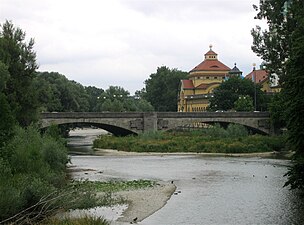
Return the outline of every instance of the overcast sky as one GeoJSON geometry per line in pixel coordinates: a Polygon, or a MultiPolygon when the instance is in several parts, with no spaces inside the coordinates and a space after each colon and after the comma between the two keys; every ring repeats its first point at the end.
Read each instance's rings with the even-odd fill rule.
{"type": "Polygon", "coordinates": [[[189,71],[204,60],[204,55],[209,49],[209,45],[213,44],[213,49],[218,55],[220,61],[232,68],[235,62],[245,75],[251,71],[253,62],[258,65],[262,62],[251,50],[252,39],[250,31],[260,21],[254,20],[255,12],[252,7],[259,0],[110,0],[106,1],[96,0],[0,0],[0,24],[9,19],[17,26],[26,31],[27,37],[35,39],[35,48],[40,71],[58,72],[65,75],[68,79],[76,81],[86,86],[92,85],[106,90],[110,85],[121,86],[132,93],[143,88],[145,80],[161,66],[189,71]]]}

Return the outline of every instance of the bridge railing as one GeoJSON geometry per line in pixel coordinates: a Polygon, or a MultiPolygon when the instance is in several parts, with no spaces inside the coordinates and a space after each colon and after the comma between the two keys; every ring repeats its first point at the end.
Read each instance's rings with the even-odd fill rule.
{"type": "Polygon", "coordinates": [[[270,117],[270,112],[45,112],[41,114],[41,118],[99,118],[141,118],[145,115],[149,115],[156,114],[157,118],[205,118],[234,118],[253,118],[270,117]]]}

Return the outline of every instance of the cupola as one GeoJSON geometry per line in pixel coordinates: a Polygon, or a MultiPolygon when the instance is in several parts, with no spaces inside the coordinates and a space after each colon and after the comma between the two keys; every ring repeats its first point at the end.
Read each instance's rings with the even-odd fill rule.
{"type": "Polygon", "coordinates": [[[209,46],[210,50],[205,54],[205,60],[217,60],[217,55],[212,49],[213,46],[210,44],[209,46]]]}
{"type": "Polygon", "coordinates": [[[228,75],[235,76],[241,76],[242,75],[242,71],[240,71],[236,65],[236,63],[235,63],[233,68],[228,72],[230,74],[228,75]]]}

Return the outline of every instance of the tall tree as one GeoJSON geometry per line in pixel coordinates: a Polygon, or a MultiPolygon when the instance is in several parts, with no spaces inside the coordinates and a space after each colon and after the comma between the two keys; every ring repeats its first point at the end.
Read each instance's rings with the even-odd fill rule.
{"type": "Polygon", "coordinates": [[[246,100],[252,99],[252,102],[255,97],[255,88],[256,88],[257,110],[266,110],[265,98],[264,94],[260,89],[260,85],[255,85],[252,81],[248,79],[244,79],[240,77],[233,77],[222,83],[219,87],[215,89],[214,93],[214,97],[210,99],[210,110],[229,110],[234,109],[235,103],[241,96],[247,96],[251,97],[246,100]]]}
{"type": "Polygon", "coordinates": [[[104,91],[103,89],[95,87],[96,86],[87,86],[89,87],[85,87],[85,90],[89,97],[88,101],[89,103],[89,111],[94,112],[99,110],[97,110],[98,98],[104,91]]]}
{"type": "Polygon", "coordinates": [[[293,20],[287,19],[292,12],[288,9],[291,3],[291,0],[260,0],[259,6],[254,5],[253,7],[257,12],[255,19],[264,20],[265,18],[269,29],[262,30],[261,26],[256,26],[256,28],[252,29],[251,33],[253,37],[253,41],[252,50],[259,56],[264,60],[264,65],[271,74],[277,74],[282,82],[286,73],[286,62],[289,57],[290,53],[290,46],[291,42],[290,35],[293,32],[294,22],[293,20]]]}
{"type": "Polygon", "coordinates": [[[150,78],[145,81],[145,93],[142,93],[144,98],[151,103],[155,110],[160,111],[177,111],[177,101],[178,89],[181,79],[185,79],[189,73],[174,69],[170,69],[165,66],[157,68],[157,72],[150,75],[150,78]]]}
{"type": "Polygon", "coordinates": [[[33,50],[34,40],[30,39],[29,43],[25,43],[25,33],[19,28],[14,26],[11,21],[7,21],[1,26],[0,33],[0,61],[5,64],[10,75],[8,80],[4,89],[4,93],[12,111],[20,125],[26,126],[37,119],[37,105],[35,89],[32,87],[33,83],[34,73],[38,66],[36,63],[36,54],[33,50]]]}
{"type": "Polygon", "coordinates": [[[270,72],[278,74],[280,79],[280,83],[282,87],[282,95],[286,105],[285,118],[287,122],[287,126],[289,135],[289,142],[292,148],[295,152],[295,163],[288,173],[289,179],[286,185],[290,185],[293,188],[297,188],[304,189],[304,116],[304,102],[303,98],[304,94],[304,65],[303,61],[304,55],[304,2],[301,0],[273,0],[261,1],[259,6],[254,6],[258,12],[257,19],[266,19],[268,26],[268,30],[263,31],[258,27],[252,30],[253,40],[254,38],[252,49],[266,61],[267,68],[270,72]]]}
{"type": "Polygon", "coordinates": [[[65,76],[55,72],[38,72],[35,79],[35,87],[38,92],[38,99],[41,107],[41,111],[89,111],[89,95],[86,91],[84,86],[74,81],[68,80],[65,76]]]}

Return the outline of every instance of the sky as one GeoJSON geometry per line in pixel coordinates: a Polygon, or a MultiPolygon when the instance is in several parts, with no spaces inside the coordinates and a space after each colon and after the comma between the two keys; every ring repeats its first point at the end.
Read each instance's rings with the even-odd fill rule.
{"type": "Polygon", "coordinates": [[[262,60],[251,51],[252,37],[249,31],[261,22],[253,19],[256,13],[253,8],[252,4],[258,4],[259,0],[110,0],[106,1],[98,0],[0,0],[0,23],[10,20],[17,26],[26,32],[26,37],[35,39],[34,49],[37,54],[37,61],[39,65],[39,71],[57,72],[66,76],[69,80],[73,80],[85,86],[95,86],[106,90],[110,86],[119,86],[133,94],[136,90],[140,90],[145,87],[144,81],[161,66],[165,66],[188,72],[204,60],[204,55],[209,49],[209,44],[213,46],[212,50],[218,54],[218,59],[230,68],[236,63],[238,68],[246,75],[252,70],[253,63],[260,64],[262,60]]]}

